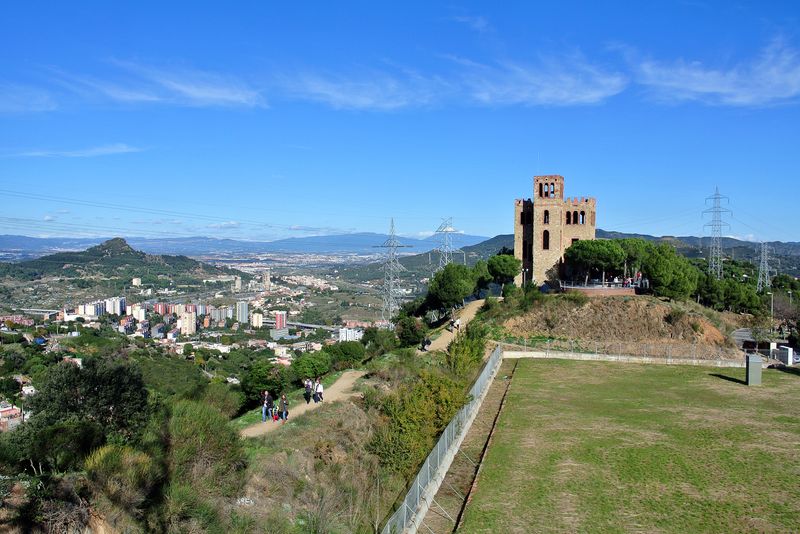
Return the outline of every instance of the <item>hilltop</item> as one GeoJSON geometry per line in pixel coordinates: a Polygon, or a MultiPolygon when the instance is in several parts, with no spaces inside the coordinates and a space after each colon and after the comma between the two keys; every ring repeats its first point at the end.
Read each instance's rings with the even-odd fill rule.
{"type": "Polygon", "coordinates": [[[134,249],[122,238],[114,238],[80,252],[62,252],[18,263],[0,263],[0,274],[14,278],[31,279],[52,275],[89,277],[122,275],[125,270],[134,270],[141,276],[143,270],[151,274],[158,275],[176,276],[189,274],[202,275],[215,275],[230,274],[229,270],[209,265],[184,256],[158,255],[150,255],[134,249]]]}
{"type": "Polygon", "coordinates": [[[217,277],[238,275],[246,279],[250,276],[233,269],[218,267],[179,255],[153,255],[133,249],[123,238],[114,238],[79,252],[61,252],[18,263],[0,263],[0,299],[6,304],[36,307],[60,307],[64,302],[106,296],[110,291],[119,291],[130,286],[132,278],[140,278],[143,287],[157,289],[180,286],[185,288],[204,287],[203,280],[217,277]]]}

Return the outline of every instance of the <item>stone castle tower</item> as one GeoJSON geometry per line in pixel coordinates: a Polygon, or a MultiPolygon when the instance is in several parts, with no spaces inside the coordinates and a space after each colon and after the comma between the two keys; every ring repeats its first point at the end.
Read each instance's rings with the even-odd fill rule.
{"type": "Polygon", "coordinates": [[[565,251],[575,241],[595,238],[596,213],[596,199],[587,197],[564,198],[564,178],[559,175],[533,176],[533,199],[515,199],[514,222],[514,256],[521,260],[523,272],[514,281],[519,285],[530,280],[540,285],[548,279],[549,271],[554,267],[558,270],[565,251]]]}

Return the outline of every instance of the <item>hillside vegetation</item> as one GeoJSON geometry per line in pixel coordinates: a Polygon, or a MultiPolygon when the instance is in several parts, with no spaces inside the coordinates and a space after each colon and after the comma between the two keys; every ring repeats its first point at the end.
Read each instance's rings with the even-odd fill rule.
{"type": "Polygon", "coordinates": [[[575,341],[584,349],[615,353],[621,345],[627,352],[635,346],[657,354],[665,353],[668,345],[673,354],[726,354],[737,358],[739,354],[729,336],[730,332],[745,323],[745,318],[732,314],[722,314],[691,303],[669,303],[649,296],[627,297],[599,297],[588,299],[568,295],[542,298],[526,312],[507,318],[499,316],[500,336],[507,339],[522,340],[534,345],[546,345],[547,341],[575,341]]]}
{"type": "Polygon", "coordinates": [[[199,289],[216,287],[203,283],[203,279],[237,275],[246,281],[251,276],[233,269],[213,266],[184,256],[152,255],[133,249],[124,239],[115,238],[81,252],[62,252],[19,263],[0,263],[0,303],[16,307],[58,308],[67,303],[77,303],[107,296],[114,293],[123,294],[130,288],[132,277],[140,278],[142,287],[157,289],[178,287],[199,289]]]}

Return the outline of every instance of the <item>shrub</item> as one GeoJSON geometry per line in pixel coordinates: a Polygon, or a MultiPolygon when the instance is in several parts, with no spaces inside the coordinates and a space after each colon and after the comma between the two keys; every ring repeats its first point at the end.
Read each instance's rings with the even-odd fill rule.
{"type": "Polygon", "coordinates": [[[206,404],[193,401],[179,401],[173,407],[168,427],[171,447],[169,455],[169,465],[172,478],[192,486],[203,488],[210,492],[230,496],[238,490],[241,483],[241,472],[245,464],[241,442],[236,432],[229,427],[227,418],[218,410],[206,404]]]}
{"type": "Polygon", "coordinates": [[[576,291],[568,291],[563,294],[563,298],[568,301],[578,306],[582,306],[589,302],[589,297],[583,293],[576,291]]]}
{"type": "Polygon", "coordinates": [[[321,376],[329,372],[331,368],[331,356],[325,351],[304,354],[293,361],[291,367],[296,379],[302,380],[306,378],[312,378],[321,376]]]}
{"type": "Polygon", "coordinates": [[[413,317],[405,316],[399,319],[396,324],[395,331],[402,347],[411,347],[419,345],[425,337],[426,333],[425,327],[420,320],[413,317]]]}
{"type": "Polygon", "coordinates": [[[220,410],[225,416],[229,418],[233,417],[239,413],[245,403],[245,396],[240,387],[234,386],[229,386],[228,384],[219,382],[211,382],[205,387],[201,400],[206,403],[220,410]]]}
{"type": "Polygon", "coordinates": [[[101,492],[111,501],[135,517],[142,517],[142,507],[161,478],[162,474],[158,466],[151,457],[144,453],[123,445],[107,445],[98,449],[88,457],[85,463],[86,472],[95,492],[101,492]]]}
{"type": "Polygon", "coordinates": [[[676,325],[679,321],[685,317],[686,313],[683,309],[673,309],[668,313],[667,313],[665,317],[665,321],[671,325],[676,325]]]}
{"type": "MultiPolygon", "coordinates": [[[[325,351],[330,355],[331,365],[337,370],[349,368],[362,363],[365,357],[366,351],[364,345],[357,341],[347,341],[334,344],[325,348],[325,351]]],[[[298,379],[302,377],[298,372],[298,379]]],[[[317,376],[322,373],[318,373],[317,376]]]]}

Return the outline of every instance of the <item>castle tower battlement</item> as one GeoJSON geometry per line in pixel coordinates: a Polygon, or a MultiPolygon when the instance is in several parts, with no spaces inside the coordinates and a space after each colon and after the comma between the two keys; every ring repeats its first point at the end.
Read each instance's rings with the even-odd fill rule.
{"type": "Polygon", "coordinates": [[[532,280],[539,286],[550,278],[558,277],[565,249],[578,240],[595,239],[596,221],[596,199],[592,197],[564,197],[564,178],[559,175],[533,176],[533,199],[516,199],[514,213],[514,254],[522,263],[523,272],[514,280],[519,285],[532,280]]]}

